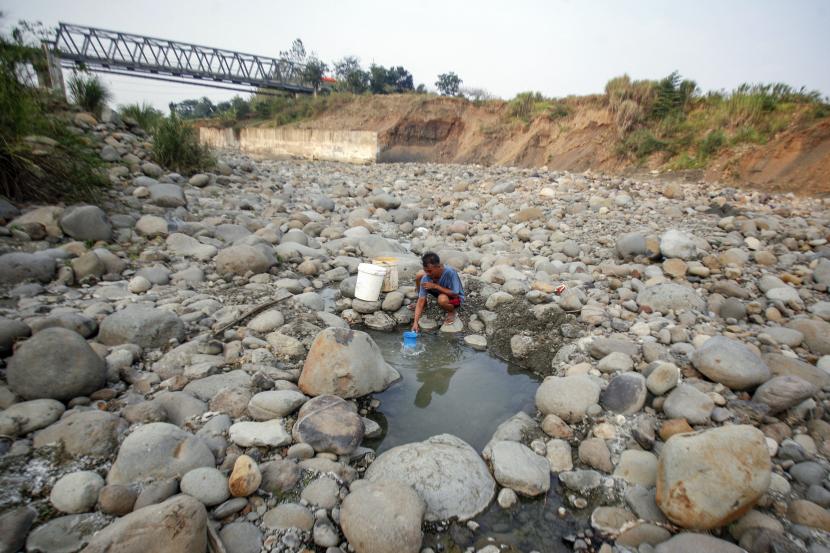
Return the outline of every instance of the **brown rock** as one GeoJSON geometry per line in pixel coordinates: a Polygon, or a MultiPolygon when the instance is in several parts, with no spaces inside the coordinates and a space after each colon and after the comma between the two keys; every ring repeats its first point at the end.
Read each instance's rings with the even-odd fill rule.
{"type": "Polygon", "coordinates": [[[662,265],[664,272],[672,276],[677,277],[681,277],[685,275],[687,271],[688,267],[686,263],[682,259],[672,258],[664,261],[662,265]]]}
{"type": "Polygon", "coordinates": [[[233,388],[224,388],[210,400],[209,407],[211,411],[225,413],[235,419],[247,414],[247,406],[252,396],[250,389],[246,388],[235,387],[233,388]]]}
{"type": "Polygon", "coordinates": [[[552,414],[548,414],[543,419],[541,423],[541,429],[549,436],[553,438],[566,439],[571,438],[573,434],[572,430],[566,422],[556,415],[552,414]]]}
{"type": "Polygon", "coordinates": [[[614,468],[610,456],[610,452],[604,440],[597,438],[589,438],[581,442],[578,449],[578,453],[580,461],[598,470],[608,473],[612,472],[614,468]]]}
{"type": "Polygon", "coordinates": [[[364,424],[361,418],[354,410],[353,406],[339,397],[331,395],[323,395],[306,402],[299,410],[297,420],[292,431],[292,435],[297,442],[307,443],[313,447],[316,452],[328,452],[340,455],[351,453],[361,443],[365,431],[364,424]]]}
{"type": "Polygon", "coordinates": [[[815,503],[805,500],[794,500],[789,506],[787,514],[788,518],[794,523],[820,529],[825,531],[830,532],[830,512],[815,503]]]}
{"type": "Polygon", "coordinates": [[[664,422],[660,428],[659,435],[664,442],[669,440],[673,435],[678,434],[685,433],[694,431],[685,419],[671,419],[664,422]]]}
{"type": "Polygon", "coordinates": [[[254,493],[259,487],[262,480],[262,475],[256,462],[250,457],[246,455],[241,455],[237,459],[229,479],[229,489],[232,496],[237,497],[246,497],[254,493]]]}
{"type": "Polygon", "coordinates": [[[120,517],[126,515],[132,511],[139,494],[129,486],[114,484],[105,486],[99,491],[98,502],[99,506],[102,512],[120,517]]]}

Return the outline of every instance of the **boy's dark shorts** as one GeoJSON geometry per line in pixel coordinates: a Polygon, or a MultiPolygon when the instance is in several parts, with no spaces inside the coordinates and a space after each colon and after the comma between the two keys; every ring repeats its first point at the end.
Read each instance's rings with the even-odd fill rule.
{"type": "MultiPolygon", "coordinates": [[[[457,296],[449,299],[449,303],[455,307],[459,307],[462,302],[461,297],[457,296]]],[[[434,290],[426,290],[427,292],[428,293],[434,297],[438,297],[440,293],[438,291],[434,290]]]]}

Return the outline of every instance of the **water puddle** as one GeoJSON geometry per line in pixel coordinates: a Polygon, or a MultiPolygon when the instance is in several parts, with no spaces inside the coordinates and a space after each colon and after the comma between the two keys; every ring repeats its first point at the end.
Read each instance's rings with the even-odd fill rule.
{"type": "MultiPolygon", "coordinates": [[[[379,409],[371,416],[385,431],[381,437],[365,442],[379,453],[401,444],[420,441],[437,434],[448,433],[458,436],[480,452],[492,436],[498,425],[519,411],[535,413],[534,399],[536,390],[541,379],[536,375],[492,357],[489,353],[471,350],[459,338],[422,333],[416,351],[403,349],[401,333],[368,331],[380,348],[387,362],[401,373],[402,379],[382,393],[373,395],[382,402],[379,409]]],[[[563,520],[557,514],[558,507],[562,505],[561,488],[557,478],[552,477],[550,492],[546,496],[530,499],[521,497],[519,504],[505,511],[494,500],[487,510],[474,519],[481,526],[474,533],[462,524],[453,524],[447,532],[426,534],[424,545],[447,551],[462,551],[471,545],[479,548],[491,543],[507,546],[506,551],[567,553],[572,549],[561,540],[563,536],[574,532],[582,524],[570,516],[563,520]]]]}
{"type": "Polygon", "coordinates": [[[414,352],[403,348],[401,333],[368,331],[381,350],[386,361],[401,373],[402,379],[384,392],[373,396],[381,401],[381,407],[372,415],[385,431],[381,437],[366,443],[380,453],[398,445],[422,440],[443,433],[450,433],[466,441],[478,451],[482,450],[499,424],[519,411],[534,412],[534,395],[541,379],[534,374],[510,365],[484,352],[475,351],[455,337],[423,334],[419,337],[419,346],[414,352]]]}

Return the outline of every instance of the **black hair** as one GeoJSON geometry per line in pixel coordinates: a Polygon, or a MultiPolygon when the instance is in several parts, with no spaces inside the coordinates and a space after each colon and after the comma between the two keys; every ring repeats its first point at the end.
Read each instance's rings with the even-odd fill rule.
{"type": "Polygon", "coordinates": [[[440,265],[440,258],[436,253],[432,252],[427,252],[421,257],[423,267],[440,265]]]}

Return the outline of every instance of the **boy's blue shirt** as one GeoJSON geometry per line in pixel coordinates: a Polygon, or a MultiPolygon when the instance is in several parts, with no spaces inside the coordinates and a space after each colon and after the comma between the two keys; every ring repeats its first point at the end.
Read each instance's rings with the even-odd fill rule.
{"type": "MultiPolygon", "coordinates": [[[[447,288],[460,297],[462,301],[465,299],[462,284],[459,276],[456,270],[448,265],[444,265],[444,270],[437,284],[442,287],[447,288]]],[[[425,297],[428,293],[421,285],[419,292],[419,297],[425,297]]],[[[422,284],[426,282],[434,282],[428,275],[424,275],[421,281],[422,284]]]]}

